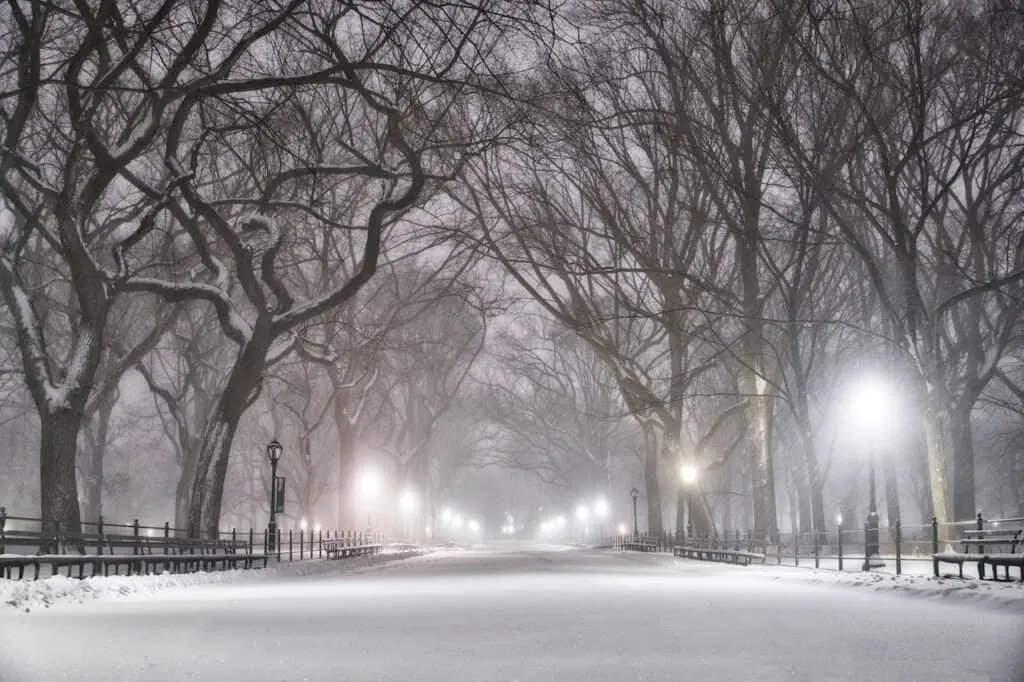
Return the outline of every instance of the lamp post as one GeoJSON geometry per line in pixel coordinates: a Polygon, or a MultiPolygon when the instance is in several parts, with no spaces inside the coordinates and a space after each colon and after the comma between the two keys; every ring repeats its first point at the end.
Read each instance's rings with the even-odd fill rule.
{"type": "Polygon", "coordinates": [[[890,390],[878,379],[867,379],[857,387],[851,407],[851,416],[858,426],[868,432],[868,512],[865,525],[865,557],[862,569],[866,571],[872,568],[885,566],[880,556],[879,529],[879,515],[877,507],[876,480],[877,432],[884,426],[883,421],[889,417],[893,408],[890,390]]]}
{"type": "Polygon", "coordinates": [[[400,496],[399,503],[402,520],[402,532],[403,538],[407,533],[411,535],[411,530],[413,526],[414,513],[417,506],[417,498],[415,493],[410,489],[405,489],[400,496]]]}
{"type": "Polygon", "coordinates": [[[598,540],[603,541],[603,536],[605,528],[604,523],[608,516],[609,512],[609,507],[606,499],[602,497],[597,500],[593,505],[595,514],[598,519],[599,536],[598,540]]]}
{"type": "Polygon", "coordinates": [[[275,437],[266,447],[266,453],[271,465],[272,475],[270,489],[270,510],[268,528],[268,550],[274,550],[276,545],[276,535],[277,527],[276,522],[277,494],[277,464],[283,452],[283,447],[275,437]]]}
{"type": "Polygon", "coordinates": [[[697,466],[691,463],[686,463],[681,466],[680,471],[680,478],[683,485],[684,503],[683,508],[687,517],[682,527],[687,530],[687,535],[692,535],[692,511],[690,507],[692,503],[690,491],[693,486],[697,483],[699,472],[697,466]]]}
{"type": "Polygon", "coordinates": [[[360,487],[363,495],[367,502],[367,530],[369,531],[372,526],[372,519],[379,483],[376,473],[372,470],[368,470],[363,473],[360,482],[360,487]]]}
{"type": "Polygon", "coordinates": [[[630,494],[632,498],[633,504],[634,532],[634,539],[639,535],[638,526],[637,505],[637,501],[640,493],[638,489],[635,487],[631,489],[630,494]]]}

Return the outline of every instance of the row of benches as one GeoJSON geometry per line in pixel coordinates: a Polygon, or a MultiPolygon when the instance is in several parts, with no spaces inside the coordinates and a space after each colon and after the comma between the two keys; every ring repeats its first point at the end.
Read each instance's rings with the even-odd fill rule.
{"type": "Polygon", "coordinates": [[[336,559],[371,555],[376,554],[382,551],[384,545],[378,544],[349,544],[346,539],[337,538],[339,539],[329,539],[323,541],[323,551],[328,559],[336,559]]]}
{"type": "MultiPolygon", "coordinates": [[[[729,549],[725,547],[686,545],[673,546],[673,555],[679,557],[707,561],[711,561],[741,565],[748,565],[753,561],[765,561],[765,554],[735,549],[729,549]]],[[[621,548],[629,551],[652,552],[658,551],[658,545],[643,538],[629,539],[621,543],[621,548]]]]}
{"type": "Polygon", "coordinates": [[[158,571],[187,572],[244,567],[252,568],[259,564],[266,566],[267,557],[253,553],[251,545],[244,541],[95,534],[85,533],[72,536],[55,536],[35,531],[4,531],[2,540],[4,553],[17,548],[21,554],[0,554],[0,577],[24,579],[30,568],[33,579],[39,579],[45,567],[49,567],[51,574],[82,578],[126,571],[130,575],[158,571]]]}
{"type": "Polygon", "coordinates": [[[0,556],[0,575],[5,578],[23,580],[27,569],[32,568],[32,579],[38,580],[41,576],[43,566],[50,566],[52,574],[81,578],[103,575],[120,574],[122,569],[129,575],[142,575],[159,572],[185,573],[189,572],[243,568],[256,568],[258,563],[265,567],[267,562],[267,555],[246,553],[202,552],[204,553],[164,554],[46,555],[0,556]]]}
{"type": "Polygon", "coordinates": [[[763,564],[767,555],[758,553],[735,549],[693,546],[675,546],[673,550],[673,555],[678,557],[691,559],[749,566],[752,561],[759,561],[763,564]]]}

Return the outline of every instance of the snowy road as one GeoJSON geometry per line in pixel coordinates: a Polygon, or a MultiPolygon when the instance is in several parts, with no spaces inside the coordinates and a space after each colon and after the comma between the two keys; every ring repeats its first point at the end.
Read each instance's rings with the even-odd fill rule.
{"type": "Polygon", "coordinates": [[[129,681],[212,680],[219,682],[381,680],[573,680],[600,681],[837,680],[1017,681],[1024,679],[1019,650],[1024,641],[1024,614],[842,587],[773,579],[756,570],[679,561],[670,557],[537,546],[497,545],[475,550],[447,551],[371,567],[302,577],[268,576],[81,604],[59,605],[26,613],[0,610],[0,678],[6,682],[65,680],[129,681]]]}

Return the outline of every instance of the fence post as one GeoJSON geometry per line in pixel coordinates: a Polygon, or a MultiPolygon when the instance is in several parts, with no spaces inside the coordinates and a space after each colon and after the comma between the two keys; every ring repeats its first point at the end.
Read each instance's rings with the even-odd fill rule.
{"type": "Polygon", "coordinates": [[[293,532],[290,527],[288,530],[288,561],[291,562],[293,561],[293,532]]]}
{"type": "Polygon", "coordinates": [[[838,565],[838,569],[841,573],[843,570],[843,549],[842,526],[842,522],[840,519],[837,523],[838,565]]]}
{"type": "Polygon", "coordinates": [[[300,528],[299,534],[300,556],[300,560],[303,560],[304,556],[304,544],[305,536],[304,529],[300,528]]]}
{"type": "Polygon", "coordinates": [[[817,530],[814,530],[814,563],[815,569],[820,569],[820,551],[819,534],[817,530]]]}
{"type": "Polygon", "coordinates": [[[7,517],[6,507],[0,506],[0,554],[5,553],[6,549],[5,544],[6,538],[5,529],[7,517]]]}
{"type": "MultiPolygon", "coordinates": [[[[931,524],[932,528],[932,551],[933,555],[938,553],[938,525],[937,518],[933,515],[931,524]]],[[[935,577],[939,577],[939,561],[933,557],[933,568],[935,577]]]]}
{"type": "Polygon", "coordinates": [[[102,513],[97,519],[97,532],[96,551],[97,555],[102,556],[103,554],[103,546],[104,524],[102,513]]]}
{"type": "Polygon", "coordinates": [[[282,537],[282,529],[278,526],[275,531],[275,541],[274,546],[276,549],[276,559],[279,563],[281,561],[282,553],[282,545],[281,541],[282,537]]]}
{"type": "MultiPolygon", "coordinates": [[[[795,567],[799,567],[799,530],[794,533],[794,562],[795,567]]],[[[781,536],[780,539],[781,542],[781,536]]]]}
{"type": "Polygon", "coordinates": [[[167,548],[166,547],[169,543],[170,534],[171,530],[169,521],[165,521],[164,526],[165,552],[167,548]]]}
{"type": "Polygon", "coordinates": [[[896,566],[896,575],[901,575],[901,523],[899,519],[895,523],[896,566]]]}
{"type": "Polygon", "coordinates": [[[139,544],[140,530],[139,520],[134,518],[132,526],[134,542],[133,545],[133,554],[138,555],[140,552],[139,544]]]}

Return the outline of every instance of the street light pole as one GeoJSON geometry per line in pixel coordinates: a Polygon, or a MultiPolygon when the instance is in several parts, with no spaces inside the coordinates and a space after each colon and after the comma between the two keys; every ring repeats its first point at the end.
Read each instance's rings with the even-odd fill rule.
{"type": "Polygon", "coordinates": [[[276,544],[276,537],[277,525],[276,527],[277,479],[277,465],[283,451],[283,448],[276,438],[267,445],[266,450],[267,456],[270,461],[272,473],[270,489],[270,510],[268,528],[268,534],[267,547],[269,551],[274,551],[276,544]]]}
{"type": "Polygon", "coordinates": [[[879,515],[877,509],[875,455],[873,450],[869,458],[869,507],[866,526],[865,547],[865,561],[862,569],[866,571],[873,567],[879,567],[884,565],[880,558],[879,543],[879,515]]]}
{"type": "Polygon", "coordinates": [[[639,495],[639,491],[636,487],[632,488],[630,493],[632,498],[633,504],[634,530],[634,538],[638,537],[639,533],[638,526],[637,503],[639,495]]]}

